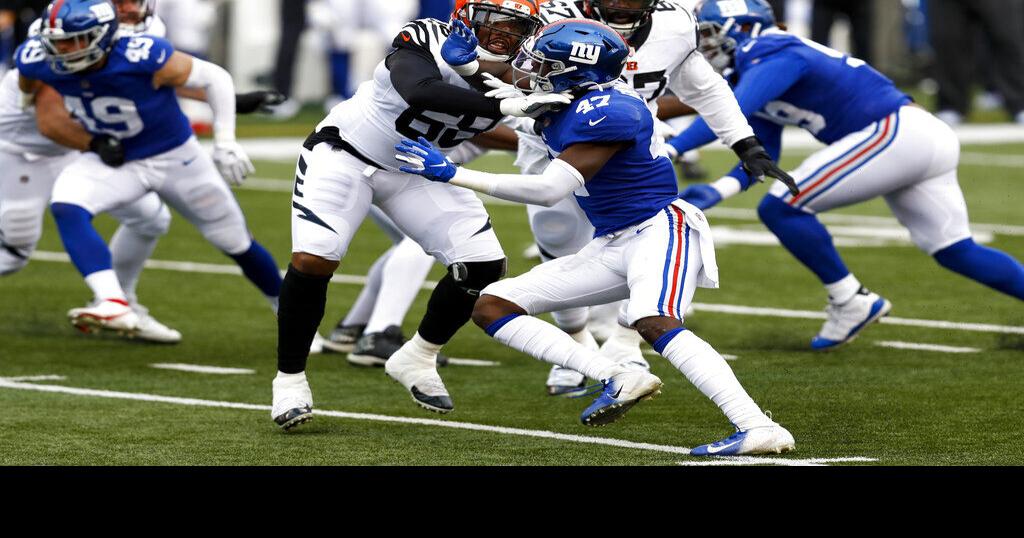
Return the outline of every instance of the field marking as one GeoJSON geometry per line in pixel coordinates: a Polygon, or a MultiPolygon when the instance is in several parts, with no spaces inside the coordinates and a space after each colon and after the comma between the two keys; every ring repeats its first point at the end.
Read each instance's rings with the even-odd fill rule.
{"type": "MultiPolygon", "coordinates": [[[[630,441],[618,439],[565,434],[548,431],[495,426],[472,423],[363,413],[355,413],[316,409],[313,414],[346,419],[440,427],[557,440],[585,444],[591,444],[672,454],[689,455],[691,448],[630,441]]],[[[199,407],[205,407],[263,411],[270,411],[272,406],[233,402],[165,396],[152,394],[125,392],[17,382],[0,377],[0,388],[31,391],[161,403],[199,407]]],[[[788,460],[781,458],[764,458],[765,463],[784,464],[788,460]]],[[[873,462],[878,460],[858,457],[843,460],[873,462]]]]}
{"type": "MultiPolygon", "coordinates": [[[[656,350],[652,349],[648,349],[641,352],[645,355],[656,356],[661,356],[656,350]]],[[[729,354],[720,354],[724,359],[728,361],[733,361],[738,359],[739,357],[735,355],[729,354]]]]}
{"type": "Polygon", "coordinates": [[[877,346],[899,349],[929,351],[951,353],[976,353],[982,351],[982,349],[969,347],[962,347],[933,344],[896,341],[877,341],[873,343],[877,346]]]}
{"type": "Polygon", "coordinates": [[[1004,154],[999,154],[972,152],[962,152],[960,155],[960,164],[995,167],[1020,168],[1024,168],[1024,156],[1004,154]]]}
{"type": "Polygon", "coordinates": [[[16,382],[35,381],[54,381],[65,380],[66,376],[56,375],[34,375],[31,376],[0,377],[0,380],[16,382]]]}
{"type": "Polygon", "coordinates": [[[681,461],[676,463],[681,466],[745,466],[768,465],[797,466],[826,466],[830,463],[845,463],[849,462],[857,463],[875,462],[879,460],[873,458],[859,457],[792,459],[749,456],[736,456],[732,457],[724,457],[701,461],[681,461]]]}
{"type": "MultiPolygon", "coordinates": [[[[884,317],[879,322],[884,324],[976,332],[989,332],[1007,334],[1024,334],[1024,327],[979,323],[971,323],[892,317],[884,317]]],[[[693,303],[694,310],[728,314],[806,319],[826,319],[826,314],[821,311],[806,311],[777,308],[705,303],[693,303]]],[[[241,270],[236,265],[154,260],[147,260],[145,268],[197,273],[242,275],[241,270]]],[[[36,251],[31,256],[32,260],[71,263],[68,255],[64,253],[43,251],[36,251]]],[[[364,285],[367,280],[366,276],[339,274],[334,274],[330,283],[364,285]]],[[[421,288],[430,291],[438,282],[427,280],[421,288]]]]}
{"type": "Polygon", "coordinates": [[[154,363],[149,366],[158,369],[170,370],[217,375],[248,375],[257,373],[253,369],[221,367],[191,364],[181,363],[154,363]]]}
{"type": "Polygon", "coordinates": [[[452,358],[450,357],[447,362],[452,365],[484,367],[500,366],[501,363],[497,361],[463,358],[452,358]]]}

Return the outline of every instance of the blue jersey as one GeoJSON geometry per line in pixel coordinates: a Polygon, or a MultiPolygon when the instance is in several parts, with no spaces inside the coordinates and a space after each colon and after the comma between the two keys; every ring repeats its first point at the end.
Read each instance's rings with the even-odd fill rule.
{"type": "Polygon", "coordinates": [[[617,83],[613,88],[588,92],[560,112],[543,117],[543,137],[553,158],[573,144],[626,142],[630,145],[615,154],[596,175],[574,193],[577,201],[596,230],[595,236],[607,234],[644,221],[663,209],[676,199],[678,190],[674,168],[668,159],[657,154],[653,117],[644,100],[632,90],[617,83]]]}
{"type": "MultiPolygon", "coordinates": [[[[776,30],[769,30],[757,38],[749,40],[736,50],[735,69],[732,80],[737,100],[755,132],[775,160],[779,159],[782,126],[792,125],[804,128],[824,144],[831,144],[884,118],[912,100],[883,75],[862,61],[816,43],[776,30]]],[[[707,144],[717,139],[703,120],[699,120],[670,143],[681,153],[707,144]]],[[[747,183],[749,178],[738,168],[729,174],[747,183]]]]}
{"type": "Polygon", "coordinates": [[[192,135],[190,123],[181,111],[173,87],[153,88],[153,74],[164,66],[174,50],[169,41],[153,36],[122,37],[115,42],[104,66],[96,70],[67,74],[55,73],[46,58],[39,38],[30,39],[21,45],[15,55],[19,72],[26,78],[39,80],[55,88],[64,98],[65,104],[73,115],[90,133],[111,135],[121,140],[124,146],[127,160],[141,159],[168,151],[186,142],[192,135]]]}

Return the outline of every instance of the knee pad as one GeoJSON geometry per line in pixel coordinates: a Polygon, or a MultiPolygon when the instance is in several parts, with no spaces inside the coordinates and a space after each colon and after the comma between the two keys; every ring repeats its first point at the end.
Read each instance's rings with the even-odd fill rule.
{"type": "Polygon", "coordinates": [[[166,234],[169,230],[172,217],[170,212],[166,204],[161,204],[158,210],[152,217],[135,219],[122,221],[122,224],[130,229],[139,235],[147,237],[160,237],[166,234]]]}
{"type": "Polygon", "coordinates": [[[34,247],[42,236],[43,214],[45,210],[45,203],[41,205],[28,200],[4,201],[3,207],[0,211],[0,237],[4,244],[21,249],[34,247]]]}
{"type": "Polygon", "coordinates": [[[481,290],[488,285],[501,279],[507,273],[507,257],[497,260],[482,262],[456,262],[449,266],[448,270],[456,284],[463,291],[474,296],[479,296],[481,290]]]}

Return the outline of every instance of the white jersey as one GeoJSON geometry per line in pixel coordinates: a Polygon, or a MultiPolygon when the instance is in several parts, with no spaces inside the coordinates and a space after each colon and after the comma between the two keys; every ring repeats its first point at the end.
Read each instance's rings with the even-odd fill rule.
{"type": "MultiPolygon", "coordinates": [[[[21,92],[18,86],[18,69],[11,69],[4,76],[0,84],[0,151],[30,156],[55,156],[64,155],[74,150],[60,145],[39,133],[36,121],[35,106],[21,108],[21,92]]],[[[119,27],[117,37],[142,33],[163,37],[166,33],[166,25],[156,16],[148,18],[145,29],[140,32],[135,31],[126,26],[119,27]]],[[[41,19],[35,22],[29,33],[38,33],[38,28],[41,23],[41,19]]]]}
{"type": "MultiPolygon", "coordinates": [[[[386,170],[394,171],[406,164],[395,159],[395,145],[405,138],[415,139],[422,135],[447,155],[464,141],[496,127],[500,119],[481,117],[472,114],[454,115],[414,108],[407,103],[392,85],[390,70],[382,60],[375,69],[373,80],[361,84],[354,96],[333,108],[329,114],[317,127],[318,131],[326,127],[337,127],[342,138],[368,159],[386,170]]],[[[440,56],[441,47],[450,31],[449,25],[436,19],[420,19],[407,24],[396,39],[401,39],[432,55],[437,64],[444,82],[467,89],[472,88],[440,56]]]]}

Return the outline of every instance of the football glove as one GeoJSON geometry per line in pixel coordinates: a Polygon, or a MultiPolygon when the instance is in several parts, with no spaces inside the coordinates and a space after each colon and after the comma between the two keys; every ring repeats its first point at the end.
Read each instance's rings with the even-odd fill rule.
{"type": "Polygon", "coordinates": [[[758,139],[752,136],[735,143],[732,148],[739,157],[742,163],[742,167],[752,180],[763,182],[766,176],[775,177],[787,186],[791,194],[795,195],[799,194],[799,189],[794,179],[776,165],[758,139]]]}
{"type": "Polygon", "coordinates": [[[702,210],[705,210],[714,206],[721,202],[723,198],[721,194],[714,188],[707,184],[695,184],[686,188],[678,197],[702,210]]]}
{"type": "Polygon", "coordinates": [[[461,19],[454,19],[451,23],[451,32],[443,44],[441,50],[442,59],[458,73],[463,76],[469,76],[476,73],[479,67],[477,48],[478,40],[470,28],[469,29],[461,19]]]}
{"type": "Polygon", "coordinates": [[[273,112],[273,107],[282,103],[286,100],[286,96],[280,92],[274,91],[256,91],[248,93],[236,94],[236,114],[248,114],[259,111],[265,113],[273,112]]]}
{"type": "Polygon", "coordinates": [[[247,175],[252,173],[256,170],[250,159],[238,142],[233,141],[231,142],[219,142],[214,145],[213,159],[224,180],[232,186],[238,186],[243,183],[247,175]]]}
{"type": "Polygon", "coordinates": [[[124,164],[126,160],[125,155],[125,150],[120,140],[112,136],[103,134],[93,136],[89,144],[89,151],[96,153],[105,164],[112,167],[118,167],[124,164]]]}
{"type": "Polygon", "coordinates": [[[457,167],[451,160],[434,147],[424,137],[419,137],[417,141],[406,139],[394,147],[399,153],[395,156],[398,160],[408,163],[413,166],[403,166],[399,168],[403,172],[420,175],[430,180],[447,183],[456,175],[457,167]]]}

